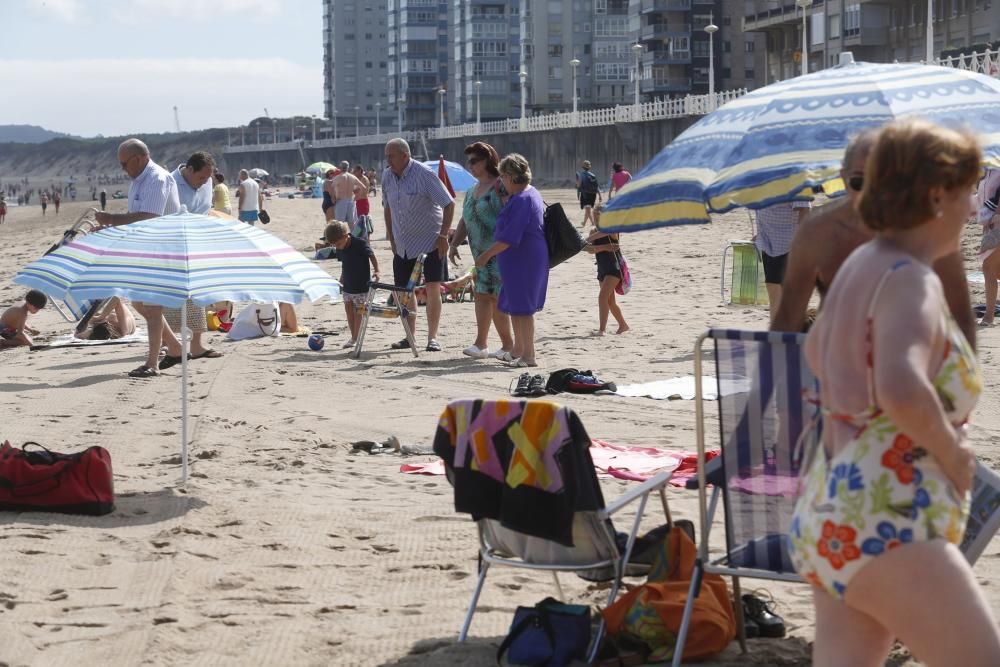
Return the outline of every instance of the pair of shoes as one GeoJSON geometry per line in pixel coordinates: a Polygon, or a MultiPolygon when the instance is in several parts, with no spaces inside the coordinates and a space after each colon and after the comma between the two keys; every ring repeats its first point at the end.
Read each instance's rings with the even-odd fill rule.
{"type": "MultiPolygon", "coordinates": [[[[159,361],[158,366],[159,370],[166,370],[182,362],[182,358],[180,354],[175,356],[167,354],[159,361]]],[[[188,359],[190,360],[193,358],[189,354],[188,359]]]]}
{"type": "Polygon", "coordinates": [[[356,346],[356,340],[352,339],[341,345],[342,349],[347,349],[352,348],[356,346]]]}
{"type": "Polygon", "coordinates": [[[509,351],[502,351],[494,357],[503,362],[507,363],[511,363],[515,361],[515,359],[509,351]]]}
{"type": "Polygon", "coordinates": [[[525,372],[518,377],[516,387],[510,391],[511,395],[517,397],[537,397],[546,395],[545,382],[541,375],[535,375],[525,372]]]}
{"type": "Polygon", "coordinates": [[[488,348],[479,348],[477,345],[473,344],[463,350],[463,354],[470,357],[478,359],[485,359],[490,357],[491,355],[488,348]]]}
{"type": "Polygon", "coordinates": [[[428,352],[439,352],[443,350],[441,346],[436,339],[430,339],[425,349],[428,352]]]}
{"type": "Polygon", "coordinates": [[[409,340],[405,338],[397,342],[391,344],[391,349],[410,349],[410,345],[409,340]]]}
{"type": "Polygon", "coordinates": [[[188,356],[192,360],[206,358],[220,358],[224,355],[219,352],[209,348],[200,354],[188,356]]]}
{"type": "Polygon", "coordinates": [[[744,614],[746,637],[757,636],[771,638],[780,638],[785,636],[786,630],[783,618],[773,613],[773,599],[766,600],[755,594],[743,594],[742,601],[744,614]],[[756,634],[751,634],[754,627],[756,628],[756,634]]]}
{"type": "Polygon", "coordinates": [[[489,354],[489,356],[495,359],[502,360],[506,360],[510,356],[510,352],[508,350],[500,349],[489,354]]]}
{"type": "Polygon", "coordinates": [[[538,366],[537,362],[529,362],[521,358],[513,358],[506,363],[510,366],[517,368],[536,367],[538,366]]]}
{"type": "Polygon", "coordinates": [[[151,378],[159,375],[158,371],[154,368],[144,365],[143,365],[128,372],[128,376],[134,378],[151,378]]]}

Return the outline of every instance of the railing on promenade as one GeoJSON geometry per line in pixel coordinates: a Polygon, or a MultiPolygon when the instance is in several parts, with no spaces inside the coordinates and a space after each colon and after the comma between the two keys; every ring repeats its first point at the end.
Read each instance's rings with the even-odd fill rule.
{"type": "Polygon", "coordinates": [[[981,53],[974,52],[970,54],[934,59],[934,64],[980,73],[994,77],[1000,76],[1000,50],[992,51],[988,49],[981,53]]]}

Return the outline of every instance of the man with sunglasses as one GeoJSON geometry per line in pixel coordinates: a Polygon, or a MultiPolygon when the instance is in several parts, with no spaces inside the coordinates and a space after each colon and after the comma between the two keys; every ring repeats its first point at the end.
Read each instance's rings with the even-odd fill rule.
{"type": "MultiPolygon", "coordinates": [[[[846,186],[846,195],[826,204],[805,219],[794,236],[788,256],[780,303],[772,318],[770,329],[776,331],[802,331],[808,326],[807,309],[814,287],[824,297],[840,266],[855,249],[873,238],[875,234],[866,227],[854,207],[864,186],[864,174],[868,155],[878,136],[878,128],[867,130],[853,137],[846,148],[840,175],[846,186]]],[[[942,283],[950,311],[971,344],[975,347],[975,326],[961,252],[937,260],[933,267],[942,283]]]]}
{"type": "MultiPolygon", "coordinates": [[[[118,149],[118,160],[122,169],[132,181],[128,194],[128,213],[114,214],[102,211],[95,214],[95,221],[103,226],[119,226],[175,213],[181,210],[176,183],[167,170],[152,161],[148,147],[140,139],[132,138],[121,143],[118,149]]],[[[128,373],[130,377],[147,378],[158,375],[157,365],[165,326],[162,307],[133,301],[133,305],[147,320],[149,346],[146,363],[128,373]]],[[[179,344],[175,353],[180,354],[179,344]]],[[[168,353],[170,343],[168,338],[168,353]]]]}

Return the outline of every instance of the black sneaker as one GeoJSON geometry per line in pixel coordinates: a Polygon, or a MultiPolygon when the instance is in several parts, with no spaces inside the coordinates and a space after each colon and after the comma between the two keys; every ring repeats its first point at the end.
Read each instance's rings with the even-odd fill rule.
{"type": "MultiPolygon", "coordinates": [[[[759,637],[776,638],[785,637],[786,631],[783,619],[775,614],[772,609],[773,601],[763,599],[753,594],[743,594],[742,598],[744,614],[748,627],[751,622],[759,627],[759,637]]],[[[747,637],[751,636],[748,630],[747,637]]]]}
{"type": "Polygon", "coordinates": [[[518,377],[516,387],[510,391],[511,395],[517,397],[527,397],[531,396],[529,388],[532,379],[530,373],[523,373],[518,377]]]}
{"type": "Polygon", "coordinates": [[[535,397],[543,396],[547,394],[547,390],[545,388],[545,381],[541,375],[535,375],[530,378],[528,389],[528,395],[535,397]]]}

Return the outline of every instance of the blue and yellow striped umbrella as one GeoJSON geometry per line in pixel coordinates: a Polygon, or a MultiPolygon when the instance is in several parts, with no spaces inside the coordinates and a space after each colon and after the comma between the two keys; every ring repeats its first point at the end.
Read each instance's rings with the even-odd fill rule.
{"type": "Polygon", "coordinates": [[[201,306],[222,300],[300,302],[304,297],[314,301],[324,296],[340,297],[340,284],[300,253],[272,234],[236,220],[184,213],[180,213],[102,230],[80,237],[23,268],[14,278],[15,283],[40,290],[52,297],[63,298],[68,294],[80,301],[116,296],[177,309],[188,299],[201,306]]]}
{"type": "Polygon", "coordinates": [[[987,166],[1000,166],[1000,81],[984,75],[958,69],[917,64],[876,64],[852,62],[763,87],[735,100],[702,118],[661,151],[604,207],[599,224],[601,231],[628,232],[663,226],[708,223],[712,212],[722,213],[737,207],[760,208],[782,202],[811,198],[811,189],[837,178],[845,148],[851,136],[867,128],[879,126],[892,119],[917,116],[945,126],[970,129],[980,137],[987,166]]]}

